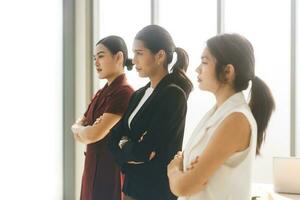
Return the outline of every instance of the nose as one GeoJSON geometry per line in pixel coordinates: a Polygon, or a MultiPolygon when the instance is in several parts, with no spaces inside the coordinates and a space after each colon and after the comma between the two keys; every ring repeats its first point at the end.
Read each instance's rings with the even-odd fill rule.
{"type": "Polygon", "coordinates": [[[202,67],[201,64],[196,68],[196,70],[195,71],[200,74],[201,72],[202,67]]]}
{"type": "Polygon", "coordinates": [[[95,58],[94,62],[96,66],[99,66],[100,63],[98,58],[95,58]]]}
{"type": "Polygon", "coordinates": [[[132,62],[135,66],[137,63],[136,55],[134,54],[132,61],[132,62]]]}

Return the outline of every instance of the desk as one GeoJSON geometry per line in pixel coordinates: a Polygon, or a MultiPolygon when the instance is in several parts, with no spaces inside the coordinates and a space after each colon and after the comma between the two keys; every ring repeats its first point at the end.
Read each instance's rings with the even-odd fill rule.
{"type": "Polygon", "coordinates": [[[273,189],[273,185],[271,184],[265,184],[256,183],[252,184],[252,196],[258,196],[262,198],[258,198],[262,200],[300,200],[300,193],[299,195],[289,194],[276,193],[273,189]]]}

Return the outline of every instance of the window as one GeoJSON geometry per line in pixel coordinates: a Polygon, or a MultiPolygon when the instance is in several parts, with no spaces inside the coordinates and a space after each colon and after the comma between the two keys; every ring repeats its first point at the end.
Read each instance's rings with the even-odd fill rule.
{"type": "MultiPolygon", "coordinates": [[[[176,46],[184,48],[188,52],[190,59],[190,65],[188,70],[188,74],[194,85],[194,90],[189,97],[186,129],[184,145],[192,131],[198,122],[213,104],[215,101],[213,95],[207,95],[198,90],[195,69],[200,63],[202,50],[205,46],[205,41],[211,37],[217,34],[217,17],[220,10],[224,11],[220,23],[225,32],[235,32],[245,36],[254,46],[256,62],[256,75],[263,79],[271,89],[276,102],[276,110],[273,114],[267,130],[267,137],[262,149],[262,156],[258,157],[255,164],[255,181],[258,182],[268,183],[272,182],[272,156],[290,156],[290,145],[291,126],[290,122],[291,106],[290,78],[291,68],[291,1],[281,0],[276,1],[268,0],[263,1],[257,0],[247,0],[243,1],[235,0],[224,0],[223,9],[217,10],[217,1],[194,1],[184,2],[177,0],[164,0],[162,1],[153,1],[158,5],[153,13],[157,23],[167,29],[173,37],[176,46]]],[[[150,23],[150,2],[138,1],[130,1],[127,3],[118,2],[118,7],[114,6],[118,1],[103,0],[99,0],[102,2],[100,6],[100,21],[99,26],[101,38],[107,35],[114,34],[120,35],[124,37],[130,49],[134,35],[142,28],[150,23]],[[117,18],[112,10],[121,13],[127,12],[122,19],[117,18]],[[132,12],[132,6],[139,7],[132,12]]],[[[298,103],[300,98],[300,84],[299,38],[297,38],[297,61],[296,71],[297,75],[295,86],[296,84],[296,144],[298,155],[300,155],[300,104],[298,103]]],[[[132,81],[133,85],[138,88],[142,85],[137,81],[141,79],[136,74],[130,73],[128,75],[132,81]]],[[[300,15],[297,15],[297,21],[298,34],[300,23],[300,15]]],[[[300,9],[300,5],[297,3],[298,12],[300,9]]]]}
{"type": "Polygon", "coordinates": [[[270,88],[276,101],[276,110],[272,116],[267,131],[266,141],[263,146],[262,151],[262,156],[257,157],[255,165],[255,181],[260,182],[272,182],[272,156],[289,156],[290,150],[290,89],[290,13],[290,1],[281,0],[277,1],[267,0],[263,1],[257,0],[247,0],[243,1],[233,0],[225,0],[225,32],[235,32],[243,35],[248,38],[254,47],[256,62],[256,75],[264,80],[270,88]]]}
{"type": "Polygon", "coordinates": [[[170,33],[174,41],[176,46],[183,48],[188,52],[190,63],[187,74],[192,81],[194,86],[194,89],[190,95],[188,102],[188,109],[184,143],[185,144],[194,128],[202,116],[208,111],[207,109],[213,105],[214,101],[213,96],[203,95],[203,92],[199,90],[198,86],[196,70],[201,61],[201,55],[205,45],[205,41],[217,33],[217,17],[216,1],[192,1],[183,4],[182,1],[175,0],[166,0],[160,1],[159,8],[159,24],[167,29],[170,33]]]}
{"type": "MultiPolygon", "coordinates": [[[[150,1],[130,0],[126,1],[114,0],[99,0],[99,30],[99,36],[95,36],[100,39],[110,35],[117,35],[123,38],[126,43],[128,48],[129,58],[133,58],[132,47],[133,41],[135,36],[137,32],[150,23],[150,1]]],[[[148,79],[140,79],[134,69],[131,71],[126,73],[129,82],[136,90],[148,82],[148,79]]]]}

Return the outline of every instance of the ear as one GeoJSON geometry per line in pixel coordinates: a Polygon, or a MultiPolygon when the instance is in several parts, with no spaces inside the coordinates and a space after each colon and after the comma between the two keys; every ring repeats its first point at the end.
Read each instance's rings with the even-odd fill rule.
{"type": "Polygon", "coordinates": [[[155,59],[157,64],[160,65],[161,65],[165,62],[166,58],[166,54],[164,50],[159,50],[155,55],[155,59]]]}
{"type": "Polygon", "coordinates": [[[231,64],[227,64],[224,71],[225,75],[225,78],[227,82],[233,82],[235,77],[235,69],[233,65],[231,64]]]}
{"type": "Polygon", "coordinates": [[[124,56],[122,51],[117,52],[115,55],[114,55],[116,63],[119,65],[123,65],[124,56]]]}

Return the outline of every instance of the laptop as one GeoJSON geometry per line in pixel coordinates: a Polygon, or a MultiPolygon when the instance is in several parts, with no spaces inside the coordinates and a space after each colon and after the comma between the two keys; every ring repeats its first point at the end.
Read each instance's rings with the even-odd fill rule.
{"type": "Polygon", "coordinates": [[[273,160],[273,176],[274,190],[277,192],[283,193],[287,193],[300,194],[300,158],[292,157],[274,157],[273,160]]]}

